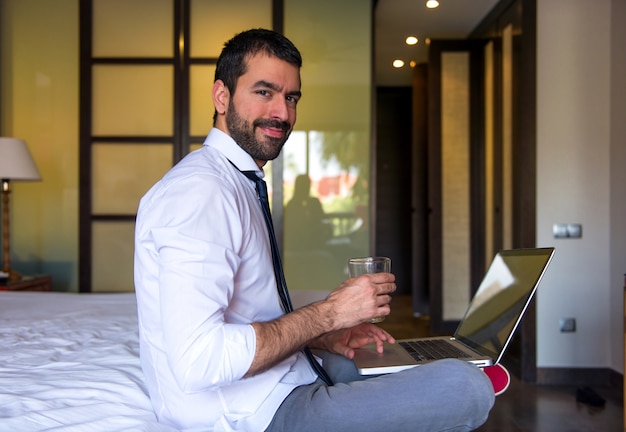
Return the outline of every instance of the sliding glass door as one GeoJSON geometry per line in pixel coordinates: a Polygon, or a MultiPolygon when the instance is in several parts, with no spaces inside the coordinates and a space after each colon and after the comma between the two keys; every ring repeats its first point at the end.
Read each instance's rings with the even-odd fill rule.
{"type": "Polygon", "coordinates": [[[215,64],[224,42],[241,30],[256,27],[272,28],[287,35],[301,50],[304,60],[302,72],[304,96],[300,104],[296,128],[281,157],[267,166],[274,220],[282,244],[287,276],[291,288],[331,289],[342,280],[347,257],[369,253],[369,173],[371,138],[371,1],[351,0],[337,4],[327,0],[312,3],[304,0],[240,0],[229,2],[210,0],[80,0],[80,7],[80,247],[79,283],[81,291],[133,291],[133,235],[136,210],[140,198],[172,165],[201,144],[212,125],[213,108],[211,94],[215,64]],[[320,245],[307,247],[307,256],[302,256],[302,244],[316,228],[301,219],[283,235],[283,207],[292,197],[297,175],[307,175],[311,181],[309,192],[320,201],[323,214],[320,224],[327,232],[320,245]]]}

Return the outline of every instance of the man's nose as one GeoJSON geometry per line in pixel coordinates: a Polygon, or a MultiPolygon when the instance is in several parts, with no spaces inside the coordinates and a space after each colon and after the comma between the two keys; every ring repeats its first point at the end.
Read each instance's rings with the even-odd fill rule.
{"type": "Polygon", "coordinates": [[[271,118],[277,119],[281,121],[289,120],[289,108],[288,103],[286,99],[281,97],[277,97],[272,100],[270,115],[271,118]]]}

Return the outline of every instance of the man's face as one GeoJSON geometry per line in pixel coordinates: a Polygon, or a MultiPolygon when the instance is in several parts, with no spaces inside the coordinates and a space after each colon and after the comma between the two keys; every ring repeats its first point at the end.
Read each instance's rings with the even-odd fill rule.
{"type": "Polygon", "coordinates": [[[227,129],[231,137],[258,162],[264,163],[277,157],[292,130],[296,120],[296,106],[300,96],[300,83],[299,68],[277,58],[262,53],[248,59],[247,64],[247,72],[239,77],[234,95],[231,95],[225,116],[227,129]]]}

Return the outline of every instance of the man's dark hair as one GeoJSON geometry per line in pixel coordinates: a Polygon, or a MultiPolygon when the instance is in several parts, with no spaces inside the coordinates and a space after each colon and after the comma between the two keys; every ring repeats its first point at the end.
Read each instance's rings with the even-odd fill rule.
{"type": "Polygon", "coordinates": [[[274,31],[259,28],[245,31],[235,35],[232,39],[225,43],[217,62],[214,81],[222,80],[232,95],[234,94],[238,78],[244,74],[247,70],[247,59],[261,52],[289,63],[299,68],[302,66],[302,58],[300,53],[291,41],[284,36],[274,31]]]}

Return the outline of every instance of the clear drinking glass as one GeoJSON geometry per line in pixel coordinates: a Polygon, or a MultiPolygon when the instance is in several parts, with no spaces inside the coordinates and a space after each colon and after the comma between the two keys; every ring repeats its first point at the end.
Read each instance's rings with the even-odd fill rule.
{"type": "MultiPolygon", "coordinates": [[[[355,278],[363,274],[368,274],[382,272],[391,272],[391,259],[387,257],[363,257],[361,258],[350,258],[348,264],[349,274],[350,278],[355,278]]],[[[386,317],[375,317],[368,322],[375,323],[382,322],[386,317]]]]}

